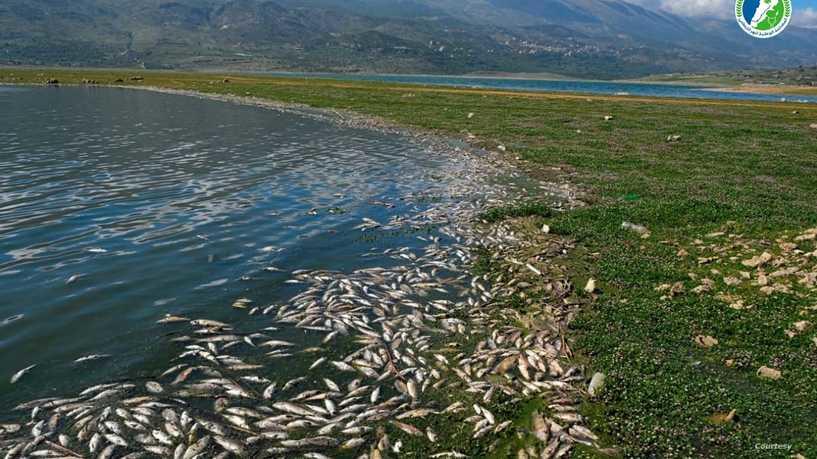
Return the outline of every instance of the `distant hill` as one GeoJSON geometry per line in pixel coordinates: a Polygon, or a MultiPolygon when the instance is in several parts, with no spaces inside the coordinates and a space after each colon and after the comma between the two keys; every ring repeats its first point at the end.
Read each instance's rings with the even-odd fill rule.
{"type": "Polygon", "coordinates": [[[0,4],[0,64],[26,64],[84,66],[143,66],[149,68],[222,68],[252,70],[285,69],[315,71],[340,71],[458,73],[483,72],[550,72],[574,76],[602,78],[638,77],[646,74],[805,65],[817,64],[817,30],[791,28],[773,40],[756,40],[744,34],[733,21],[687,19],[616,0],[150,0],[3,0],[0,4]]]}

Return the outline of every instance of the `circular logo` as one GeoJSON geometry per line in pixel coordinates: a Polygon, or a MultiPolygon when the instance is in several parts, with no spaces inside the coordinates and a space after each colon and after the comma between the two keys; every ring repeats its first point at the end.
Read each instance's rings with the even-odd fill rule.
{"type": "Polygon", "coordinates": [[[771,38],[781,33],[788,25],[791,19],[792,13],[792,7],[791,0],[736,0],[735,13],[737,21],[741,28],[747,33],[757,38],[771,38]]]}

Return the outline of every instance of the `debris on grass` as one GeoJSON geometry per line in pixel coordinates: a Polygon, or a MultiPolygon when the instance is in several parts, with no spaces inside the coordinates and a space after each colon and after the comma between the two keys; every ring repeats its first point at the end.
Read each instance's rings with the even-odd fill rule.
{"type": "Polygon", "coordinates": [[[782,374],[779,370],[765,366],[763,366],[758,369],[757,374],[760,377],[764,379],[778,380],[782,378],[782,374]]]}
{"type": "Polygon", "coordinates": [[[812,327],[812,323],[809,321],[798,321],[793,324],[789,329],[784,332],[789,338],[793,338],[808,330],[812,327]]]}
{"type": "Polygon", "coordinates": [[[767,252],[763,252],[761,255],[753,257],[750,259],[742,261],[742,265],[751,268],[757,268],[764,265],[772,260],[773,256],[767,252]]]}
{"type": "Polygon", "coordinates": [[[588,387],[588,391],[589,395],[594,397],[600,393],[604,386],[606,379],[606,375],[600,372],[596,372],[592,377],[588,387]]]}
{"type": "Polygon", "coordinates": [[[626,221],[622,223],[621,228],[623,229],[632,231],[638,234],[643,238],[647,238],[650,236],[650,232],[648,228],[642,225],[634,224],[626,221]]]}
{"type": "Polygon", "coordinates": [[[720,342],[715,338],[711,336],[699,335],[694,338],[694,342],[699,346],[705,348],[709,348],[715,346],[720,342]]]}
{"type": "Polygon", "coordinates": [[[709,417],[709,421],[713,424],[720,425],[731,423],[733,421],[737,411],[733,409],[727,413],[716,413],[709,417]]]}

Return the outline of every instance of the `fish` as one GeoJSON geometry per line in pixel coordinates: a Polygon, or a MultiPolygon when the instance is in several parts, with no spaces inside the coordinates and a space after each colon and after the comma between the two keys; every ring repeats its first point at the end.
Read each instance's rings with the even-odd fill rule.
{"type": "Polygon", "coordinates": [[[22,377],[28,373],[38,365],[34,364],[20,370],[13,375],[10,380],[10,383],[13,384],[17,383],[22,377]]]}
{"type": "Polygon", "coordinates": [[[75,274],[71,276],[66,280],[65,284],[68,285],[72,284],[76,282],[82,277],[85,276],[82,274],[75,274]]]}
{"type": "Polygon", "coordinates": [[[24,318],[26,316],[23,314],[19,314],[8,317],[1,322],[0,321],[0,326],[4,326],[20,320],[24,318]]]}
{"type": "Polygon", "coordinates": [[[89,355],[82,357],[81,357],[75,360],[74,361],[75,364],[90,361],[103,359],[111,357],[111,355],[107,354],[91,354],[93,355],[89,355]]]}

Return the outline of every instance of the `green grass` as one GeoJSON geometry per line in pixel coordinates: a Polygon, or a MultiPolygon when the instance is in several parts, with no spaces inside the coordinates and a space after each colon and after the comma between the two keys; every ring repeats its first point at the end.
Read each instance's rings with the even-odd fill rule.
{"type": "MultiPolygon", "coordinates": [[[[598,278],[601,296],[574,321],[574,346],[593,370],[608,374],[606,391],[588,409],[593,428],[628,457],[786,457],[796,452],[817,457],[817,347],[811,341],[814,331],[792,340],[782,333],[793,321],[802,320],[801,309],[817,304],[817,297],[810,291],[750,297],[755,308],[745,311],[730,309],[712,295],[687,294],[667,299],[654,289],[660,283],[689,282],[688,272],[704,275],[710,267],[698,265],[695,257],[676,257],[677,247],[723,227],[749,241],[772,241],[786,231],[797,232],[817,225],[817,130],[808,127],[817,121],[817,108],[756,102],[690,101],[574,95],[523,94],[355,82],[231,76],[227,85],[221,75],[144,73],[145,82],[128,82],[129,73],[0,69],[0,81],[38,82],[52,76],[68,83],[87,78],[109,83],[122,76],[127,83],[253,96],[336,109],[348,109],[447,135],[477,137],[472,142],[489,149],[504,144],[511,155],[522,157],[533,176],[566,178],[589,192],[587,207],[548,218],[554,232],[575,239],[580,248],[571,261],[598,278]],[[784,373],[780,381],[761,380],[754,373],[760,365],[776,366],[784,373]],[[647,226],[653,235],[646,240],[620,228],[624,220],[647,226]],[[715,336],[721,344],[709,349],[698,348],[691,339],[700,333],[715,336]],[[733,409],[737,412],[734,423],[714,426],[707,417],[733,409]],[[757,443],[792,444],[790,452],[756,451],[757,443]],[[666,142],[667,135],[682,135],[679,142],[666,142]],[[737,362],[731,368],[723,364],[728,358],[737,362]]],[[[527,203],[521,207],[488,212],[491,220],[524,215],[551,215],[540,205],[527,203]]],[[[479,269],[490,270],[487,260],[479,269]]]]}
{"type": "Polygon", "coordinates": [[[507,219],[533,216],[544,217],[548,217],[552,216],[552,212],[551,208],[548,204],[540,202],[523,202],[512,206],[500,207],[487,210],[480,218],[487,223],[496,223],[507,219]]]}

